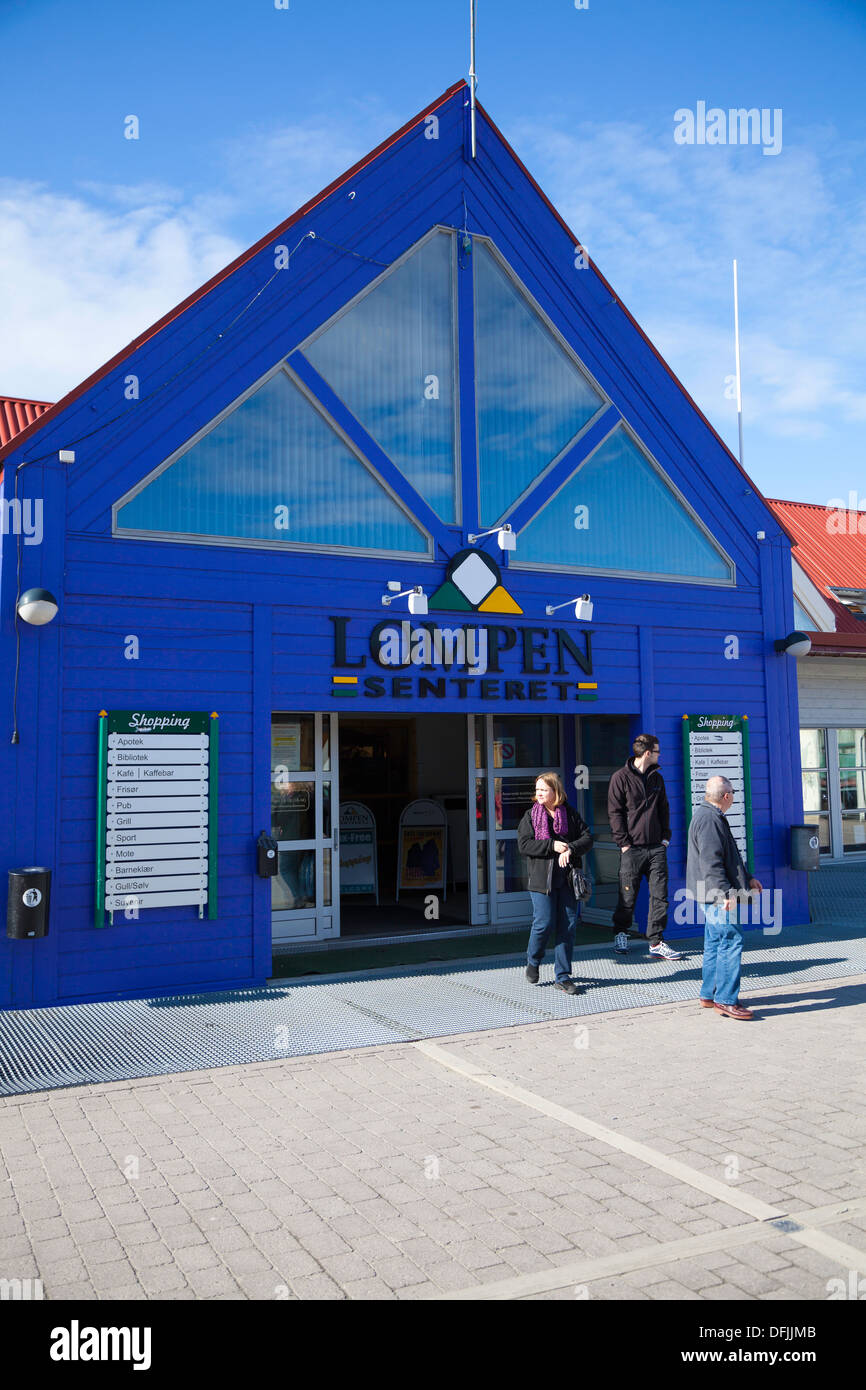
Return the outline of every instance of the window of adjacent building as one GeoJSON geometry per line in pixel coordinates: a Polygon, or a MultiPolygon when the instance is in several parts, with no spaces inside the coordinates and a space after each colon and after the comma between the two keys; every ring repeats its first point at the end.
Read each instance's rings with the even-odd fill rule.
{"type": "Polygon", "coordinates": [[[448,233],[436,232],[304,346],[303,353],[372,437],[445,523],[457,522],[456,409],[456,367],[453,270],[454,238],[448,233]]]}
{"type": "Polygon", "coordinates": [[[523,290],[481,240],[474,241],[476,419],[477,423],[480,525],[493,526],[515,501],[552,463],[604,405],[604,399],[543,320],[523,290]]]}
{"type": "Polygon", "coordinates": [[[554,567],[638,573],[644,575],[730,582],[733,567],[631,435],[621,424],[595,449],[561,489],[520,532],[518,562],[554,567]]]}
{"type": "Polygon", "coordinates": [[[866,851],[866,727],[841,729],[837,730],[843,853],[866,851]]]}
{"type": "Polygon", "coordinates": [[[795,597],[794,602],[794,621],[797,629],[806,632],[818,630],[817,625],[809,616],[795,597]]]}
{"type": "Polygon", "coordinates": [[[804,823],[817,826],[821,854],[831,854],[829,784],[827,756],[827,731],[823,729],[800,729],[800,738],[804,823]]]}
{"type": "Polygon", "coordinates": [[[117,528],[121,531],[277,544],[309,545],[425,555],[430,549],[425,534],[282,368],[202,434],[117,508],[117,528]]]}

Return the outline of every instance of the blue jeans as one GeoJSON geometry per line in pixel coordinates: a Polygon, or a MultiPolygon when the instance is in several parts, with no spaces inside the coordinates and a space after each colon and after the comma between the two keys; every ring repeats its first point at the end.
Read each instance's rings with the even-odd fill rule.
{"type": "Polygon", "coordinates": [[[702,982],[700,996],[704,999],[714,999],[717,1003],[731,1005],[737,1002],[740,983],[741,958],[743,943],[742,934],[732,918],[735,914],[730,913],[722,906],[706,905],[704,909],[705,922],[702,982]]]}
{"type": "Polygon", "coordinates": [[[538,967],[542,962],[548,937],[554,927],[556,944],[554,958],[556,981],[571,979],[572,957],[578,914],[578,904],[569,886],[555,889],[549,894],[530,891],[533,910],[533,920],[527,950],[527,963],[538,967]]]}

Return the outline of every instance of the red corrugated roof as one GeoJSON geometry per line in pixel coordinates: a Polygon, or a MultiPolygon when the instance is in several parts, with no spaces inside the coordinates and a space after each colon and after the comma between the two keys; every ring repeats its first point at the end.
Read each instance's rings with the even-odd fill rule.
{"type": "MultiPolygon", "coordinates": [[[[857,634],[866,640],[866,622],[857,618],[832,593],[833,588],[866,590],[866,512],[792,501],[767,499],[770,507],[795,540],[794,558],[801,566],[829,604],[835,614],[837,634],[857,634]]],[[[814,640],[819,634],[811,634],[814,640]]]]}
{"type": "Polygon", "coordinates": [[[26,400],[0,396],[0,446],[7,444],[19,433],[35,421],[51,407],[52,402],[26,400]]]}

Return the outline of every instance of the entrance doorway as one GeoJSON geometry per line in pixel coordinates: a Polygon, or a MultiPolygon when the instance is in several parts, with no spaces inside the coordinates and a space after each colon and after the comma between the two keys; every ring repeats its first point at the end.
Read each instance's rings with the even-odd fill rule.
{"type": "MultiPolygon", "coordinates": [[[[421,715],[348,715],[339,717],[340,806],[362,807],[371,815],[366,828],[352,834],[343,818],[341,858],[341,936],[346,937],[470,925],[468,882],[467,732],[465,715],[432,713],[421,715]],[[367,855],[374,859],[377,893],[370,877],[358,884],[352,871],[361,855],[362,844],[357,842],[357,854],[350,853],[347,835],[365,836],[367,855]]],[[[359,811],[350,818],[361,823],[359,811]]]]}
{"type": "Polygon", "coordinates": [[[493,930],[528,926],[531,915],[526,862],[516,847],[519,821],[533,800],[535,780],[541,771],[557,770],[596,839],[588,863],[595,891],[582,914],[587,921],[608,922],[616,897],[619,856],[607,819],[607,782],[628,753],[629,716],[535,714],[375,714],[281,713],[272,716],[271,775],[272,833],[278,842],[278,873],[272,880],[272,939],[276,949],[320,941],[437,933],[487,927],[493,930]],[[585,767],[585,785],[575,776],[585,767]]]}

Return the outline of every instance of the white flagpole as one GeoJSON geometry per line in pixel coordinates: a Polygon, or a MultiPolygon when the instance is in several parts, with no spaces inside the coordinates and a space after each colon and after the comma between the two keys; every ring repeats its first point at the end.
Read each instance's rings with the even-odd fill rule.
{"type": "Polygon", "coordinates": [[[742,468],[743,465],[743,429],[740,351],[738,301],[738,285],[737,262],[734,258],[733,265],[734,311],[735,343],[736,389],[738,421],[739,447],[739,461],[742,468]]]}
{"type": "Polygon", "coordinates": [[[470,68],[469,72],[470,86],[471,151],[473,160],[476,156],[476,126],[475,95],[476,83],[475,60],[476,12],[476,0],[470,0],[470,68]]]}

